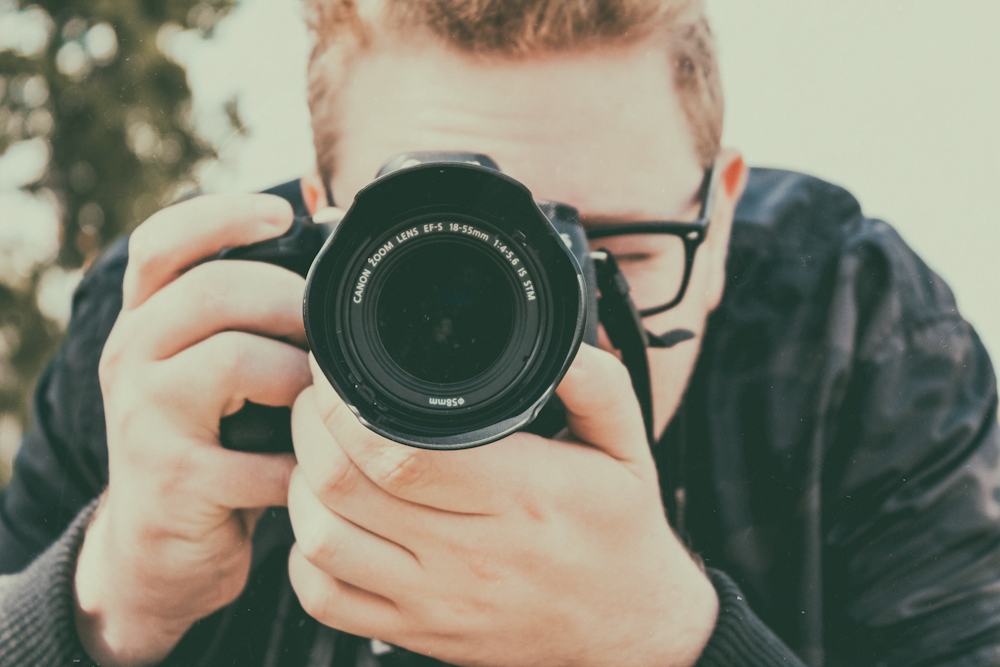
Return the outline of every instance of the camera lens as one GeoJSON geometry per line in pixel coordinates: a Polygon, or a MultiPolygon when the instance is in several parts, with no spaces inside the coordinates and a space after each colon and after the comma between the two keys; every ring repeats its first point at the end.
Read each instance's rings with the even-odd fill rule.
{"type": "Polygon", "coordinates": [[[473,244],[453,240],[425,243],[418,253],[411,253],[393,266],[381,286],[376,307],[377,332],[386,353],[401,369],[422,381],[443,384],[462,382],[474,378],[488,369],[498,360],[510,341],[514,312],[515,287],[497,259],[473,244]]]}
{"type": "Polygon", "coordinates": [[[314,261],[307,280],[304,313],[310,348],[332,386],[367,427],[384,436],[414,446],[447,449],[475,446],[504,437],[532,421],[552,394],[581,341],[585,317],[582,273],[566,244],[524,186],[494,170],[464,163],[441,163],[414,166],[383,176],[357,194],[354,204],[314,261]]]}

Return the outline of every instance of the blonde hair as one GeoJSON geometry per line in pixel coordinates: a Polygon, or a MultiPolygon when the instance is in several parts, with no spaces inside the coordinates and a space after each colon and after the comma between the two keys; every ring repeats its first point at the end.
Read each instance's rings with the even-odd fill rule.
{"type": "Polygon", "coordinates": [[[369,47],[380,30],[401,33],[423,30],[461,52],[480,56],[518,59],[545,52],[595,48],[604,45],[624,45],[641,40],[660,30],[667,35],[668,56],[673,64],[675,88],[691,130],[696,152],[705,168],[711,164],[720,149],[724,104],[713,39],[701,0],[363,0],[305,0],[307,22],[316,39],[308,64],[308,95],[319,167],[323,178],[329,183],[335,170],[335,149],[338,138],[337,124],[328,117],[329,110],[335,108],[336,94],[345,81],[352,58],[369,47]]]}

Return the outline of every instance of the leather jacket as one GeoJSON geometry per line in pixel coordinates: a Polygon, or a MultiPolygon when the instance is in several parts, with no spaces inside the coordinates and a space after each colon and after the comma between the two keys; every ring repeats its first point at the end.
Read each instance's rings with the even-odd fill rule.
{"type": "MultiPolygon", "coordinates": [[[[841,188],[798,173],[754,169],[734,222],[723,301],[710,317],[697,366],[681,407],[656,451],[665,505],[677,509],[671,518],[712,573],[723,611],[701,665],[874,665],[1000,665],[1000,438],[997,420],[997,385],[991,361],[971,326],[959,316],[950,290],[884,222],[863,217],[857,201],[841,188]]],[[[118,243],[85,279],[76,293],[67,342],[37,386],[34,427],[24,438],[11,483],[0,501],[0,572],[21,574],[0,579],[0,595],[21,609],[54,609],[48,616],[72,612],[72,564],[92,501],[107,484],[107,449],[97,367],[103,345],[121,306],[121,280],[127,261],[126,244],[118,243]]],[[[287,583],[286,555],[293,538],[285,511],[272,508],[256,531],[251,579],[240,600],[194,626],[168,661],[173,664],[302,664],[326,656],[326,664],[389,665],[438,664],[398,649],[376,659],[367,643],[320,627],[300,609],[287,583]]],[[[17,621],[15,611],[0,609],[0,641],[45,631],[47,620],[17,621]]],[[[87,661],[64,618],[58,634],[67,645],[62,655],[87,661]]],[[[297,182],[274,188],[304,214],[297,182]]]]}

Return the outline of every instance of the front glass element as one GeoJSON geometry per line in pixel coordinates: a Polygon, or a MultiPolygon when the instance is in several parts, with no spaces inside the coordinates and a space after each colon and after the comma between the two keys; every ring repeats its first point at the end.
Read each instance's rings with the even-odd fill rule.
{"type": "Polygon", "coordinates": [[[456,243],[453,238],[425,245],[419,253],[412,253],[393,266],[380,291],[376,308],[377,330],[386,354],[403,370],[421,381],[445,384],[460,382],[473,378],[490,368],[502,354],[511,337],[516,293],[501,264],[482,249],[470,244],[456,243]]]}

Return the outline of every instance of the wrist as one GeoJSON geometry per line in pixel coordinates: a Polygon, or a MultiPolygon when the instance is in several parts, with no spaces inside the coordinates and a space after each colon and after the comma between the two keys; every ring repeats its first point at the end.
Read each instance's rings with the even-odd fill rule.
{"type": "Polygon", "coordinates": [[[681,544],[675,542],[675,548],[684,551],[673,561],[670,582],[661,589],[658,613],[650,614],[645,641],[636,642],[635,664],[647,664],[665,667],[692,667],[697,663],[714,632],[719,613],[719,597],[709,577],[695,562],[681,544]]]}
{"type": "Polygon", "coordinates": [[[691,667],[697,663],[713,633],[717,622],[719,611],[719,601],[717,593],[708,576],[699,569],[698,576],[693,579],[687,606],[684,610],[684,630],[678,634],[684,638],[683,644],[677,654],[677,660],[670,664],[675,664],[679,667],[691,667]]]}
{"type": "Polygon", "coordinates": [[[192,598],[174,582],[164,581],[162,576],[148,574],[154,559],[128,557],[136,551],[112,543],[107,508],[103,500],[88,528],[78,557],[75,578],[75,620],[78,636],[90,656],[101,665],[152,665],[162,662],[196,620],[215,610],[210,609],[204,612],[190,604],[192,598]]]}

